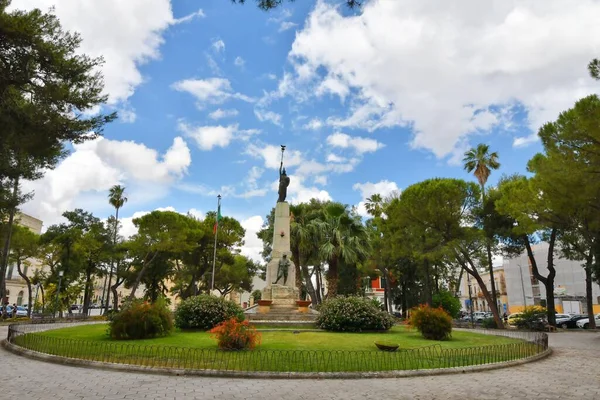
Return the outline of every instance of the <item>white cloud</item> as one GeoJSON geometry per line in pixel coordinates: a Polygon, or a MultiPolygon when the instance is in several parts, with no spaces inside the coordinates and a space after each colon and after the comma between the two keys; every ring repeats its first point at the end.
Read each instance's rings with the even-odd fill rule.
{"type": "MultiPolygon", "coordinates": [[[[333,199],[327,191],[313,186],[309,187],[304,185],[304,177],[297,175],[290,175],[290,184],[288,188],[289,201],[292,203],[298,203],[307,202],[314,198],[323,201],[328,201],[333,199]]],[[[278,187],[278,181],[275,184],[275,192],[278,187]]]]}
{"type": "Polygon", "coordinates": [[[239,113],[237,109],[221,109],[219,108],[209,114],[209,118],[216,120],[224,118],[233,117],[237,116],[239,113]]]}
{"type": "MultiPolygon", "coordinates": [[[[331,117],[327,122],[336,127],[349,127],[373,130],[386,127],[405,126],[413,130],[412,147],[429,149],[439,158],[461,151],[458,147],[473,134],[480,134],[512,122],[502,110],[520,104],[528,111],[528,127],[534,132],[545,122],[555,119],[560,111],[569,107],[576,99],[600,90],[597,84],[587,76],[586,65],[600,47],[600,1],[584,0],[573,3],[555,0],[537,1],[495,0],[491,4],[473,0],[464,1],[459,8],[453,2],[425,2],[416,0],[366,2],[360,14],[343,16],[340,8],[320,0],[301,30],[297,32],[289,57],[294,69],[293,79],[286,81],[287,94],[297,95],[300,87],[304,96],[332,93],[349,102],[349,114],[331,117]]],[[[517,139],[516,144],[525,144],[517,139]]]]}
{"type": "Polygon", "coordinates": [[[303,129],[316,130],[321,129],[319,128],[323,127],[323,123],[320,119],[316,118],[313,118],[307,123],[303,126],[303,129]]]}
{"type": "Polygon", "coordinates": [[[537,142],[539,139],[537,132],[533,132],[533,133],[525,137],[518,137],[514,138],[513,143],[513,147],[525,147],[529,145],[530,144],[537,142]]]}
{"type": "Polygon", "coordinates": [[[281,122],[283,116],[279,114],[272,111],[266,111],[259,108],[255,108],[254,112],[258,120],[262,122],[267,121],[268,121],[276,125],[281,127],[283,126],[281,122]]]}
{"type": "Polygon", "coordinates": [[[160,57],[159,50],[164,41],[163,34],[171,25],[190,20],[195,16],[203,16],[202,10],[180,19],[175,19],[172,12],[171,2],[167,0],[139,0],[67,1],[45,0],[19,0],[13,2],[11,7],[27,10],[38,8],[45,12],[52,6],[64,29],[79,32],[83,40],[80,48],[81,52],[93,57],[103,56],[105,63],[101,68],[105,82],[105,91],[109,96],[109,104],[113,105],[119,102],[127,100],[144,80],[139,68],[142,64],[160,57]]]}
{"type": "Polygon", "coordinates": [[[280,32],[284,32],[297,26],[299,25],[295,23],[290,21],[282,21],[280,25],[278,31],[280,32]]]}
{"type": "Polygon", "coordinates": [[[137,116],[134,109],[130,108],[123,108],[118,111],[119,120],[122,122],[127,123],[133,123],[137,120],[137,116]]]}
{"type": "Polygon", "coordinates": [[[213,75],[221,76],[224,74],[223,73],[217,62],[210,54],[206,53],[205,53],[207,64],[210,70],[213,75]]]}
{"type": "Polygon", "coordinates": [[[227,147],[232,140],[247,140],[254,135],[260,133],[260,131],[255,129],[241,130],[238,128],[239,124],[234,124],[226,126],[192,126],[183,121],[179,121],[177,126],[179,131],[183,132],[186,136],[194,139],[196,143],[201,150],[211,150],[215,147],[227,147]]]}
{"type": "Polygon", "coordinates": [[[236,57],[234,61],[234,65],[241,68],[242,66],[243,68],[245,64],[245,60],[241,57],[240,56],[236,57]]]}
{"type": "Polygon", "coordinates": [[[164,196],[168,187],[185,174],[191,162],[190,152],[184,140],[180,137],[175,137],[172,145],[162,156],[155,150],[131,141],[118,141],[100,138],[74,146],[74,151],[53,170],[47,171],[42,179],[32,182],[24,182],[24,191],[35,191],[35,197],[23,207],[24,211],[39,216],[47,225],[57,222],[64,211],[79,207],[87,209],[103,209],[110,208],[106,199],[108,189],[116,184],[126,185],[130,204],[141,204],[164,196]]]}
{"type": "Polygon", "coordinates": [[[246,231],[244,238],[244,245],[241,249],[241,253],[246,256],[257,262],[262,262],[263,260],[261,254],[263,247],[262,240],[258,238],[257,234],[262,228],[264,221],[262,217],[257,215],[240,221],[242,226],[246,231]]]}
{"type": "Polygon", "coordinates": [[[231,85],[229,80],[224,78],[214,78],[202,79],[188,79],[175,82],[171,86],[173,89],[181,92],[186,92],[194,96],[197,100],[197,107],[201,109],[207,104],[220,104],[232,98],[250,102],[254,101],[253,99],[240,93],[236,93],[232,90],[231,85]]]}
{"type": "MultiPolygon", "coordinates": [[[[271,169],[279,169],[281,158],[281,149],[279,146],[250,144],[246,149],[246,153],[256,158],[263,159],[265,167],[271,169]]],[[[303,161],[301,152],[294,150],[285,150],[284,163],[286,167],[291,167],[299,165],[303,161]]]]}
{"type": "Polygon", "coordinates": [[[339,156],[335,154],[329,154],[327,158],[327,162],[338,163],[342,163],[346,161],[346,158],[339,156]]]}
{"type": "Polygon", "coordinates": [[[215,147],[227,147],[232,139],[234,134],[237,129],[237,125],[221,126],[203,126],[192,128],[185,124],[179,123],[179,129],[184,132],[185,132],[187,136],[194,139],[201,150],[211,150],[215,147]]]}
{"type": "Polygon", "coordinates": [[[367,138],[359,137],[353,137],[343,133],[335,133],[327,137],[327,143],[335,147],[346,148],[351,148],[359,154],[370,152],[374,152],[384,147],[384,145],[376,140],[367,138]]]}
{"type": "Polygon", "coordinates": [[[314,182],[315,184],[319,184],[324,186],[327,185],[328,181],[328,180],[327,176],[321,175],[314,177],[314,182]]]}
{"type": "Polygon", "coordinates": [[[271,80],[276,80],[277,78],[278,77],[274,74],[270,73],[266,75],[267,78],[271,80]]]}
{"type": "Polygon", "coordinates": [[[195,18],[202,18],[206,17],[202,9],[199,9],[198,11],[185,16],[174,20],[174,24],[179,24],[189,22],[195,18]]]}
{"type": "Polygon", "coordinates": [[[219,53],[225,50],[225,44],[223,40],[219,39],[214,41],[213,41],[211,45],[213,49],[216,53],[219,53]]]}
{"type": "Polygon", "coordinates": [[[369,215],[366,210],[365,203],[366,203],[366,199],[370,197],[375,194],[379,194],[384,199],[388,196],[393,194],[399,192],[399,188],[395,182],[386,180],[382,180],[382,181],[375,183],[368,182],[364,183],[357,183],[353,185],[353,189],[360,192],[362,201],[359,202],[357,206],[357,213],[364,217],[368,217],[369,215]]]}

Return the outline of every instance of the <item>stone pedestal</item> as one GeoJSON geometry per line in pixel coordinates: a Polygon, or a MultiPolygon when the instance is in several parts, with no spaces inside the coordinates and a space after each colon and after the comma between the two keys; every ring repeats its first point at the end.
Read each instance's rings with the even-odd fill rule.
{"type": "Polygon", "coordinates": [[[290,221],[289,204],[286,202],[277,202],[275,210],[274,229],[273,238],[272,255],[271,260],[267,266],[266,276],[267,284],[263,291],[262,299],[269,300],[273,300],[273,306],[282,306],[280,305],[294,306],[299,298],[299,290],[296,286],[296,273],[294,264],[291,260],[290,241],[290,221]],[[286,281],[282,278],[277,280],[279,264],[284,255],[289,261],[286,281]]]}
{"type": "Polygon", "coordinates": [[[299,297],[299,290],[295,288],[276,284],[276,285],[267,286],[263,290],[263,294],[262,299],[273,300],[273,306],[279,306],[284,305],[291,306],[295,306],[297,301],[299,297]]]}

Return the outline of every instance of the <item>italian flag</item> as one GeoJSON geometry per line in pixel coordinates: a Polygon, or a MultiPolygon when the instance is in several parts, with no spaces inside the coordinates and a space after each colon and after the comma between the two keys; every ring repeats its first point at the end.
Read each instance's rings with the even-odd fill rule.
{"type": "Polygon", "coordinates": [[[213,234],[216,234],[219,225],[219,221],[220,221],[222,217],[221,212],[221,207],[219,203],[218,207],[216,219],[213,229],[213,234]]]}

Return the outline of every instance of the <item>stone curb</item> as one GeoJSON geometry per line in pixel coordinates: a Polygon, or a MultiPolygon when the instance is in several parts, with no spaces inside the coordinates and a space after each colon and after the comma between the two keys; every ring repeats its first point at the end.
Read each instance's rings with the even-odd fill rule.
{"type": "Polygon", "coordinates": [[[401,378],[455,374],[486,371],[516,366],[539,360],[553,354],[550,347],[545,351],[537,355],[518,360],[489,364],[461,367],[420,370],[365,372],[343,372],[329,373],[325,372],[309,373],[253,372],[206,370],[194,370],[161,368],[83,360],[51,355],[25,349],[3,340],[0,344],[7,350],[15,354],[36,360],[71,366],[126,372],[137,372],[162,375],[189,376],[233,378],[276,379],[345,379],[388,378],[401,378]]]}

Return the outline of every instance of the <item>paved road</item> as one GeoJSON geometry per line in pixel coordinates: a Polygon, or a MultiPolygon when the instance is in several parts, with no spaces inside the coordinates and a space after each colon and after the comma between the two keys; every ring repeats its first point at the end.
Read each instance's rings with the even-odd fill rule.
{"type": "MultiPolygon", "coordinates": [[[[550,334],[550,344],[554,350],[554,355],[541,361],[511,368],[470,374],[391,379],[339,380],[261,380],[191,377],[180,377],[118,372],[58,365],[27,359],[0,349],[2,380],[0,387],[0,399],[53,399],[84,399],[88,400],[105,399],[282,399],[286,400],[301,399],[462,399],[600,399],[600,333],[590,332],[559,333],[550,334]]],[[[0,337],[6,337],[7,327],[0,327],[0,337]]]]}

